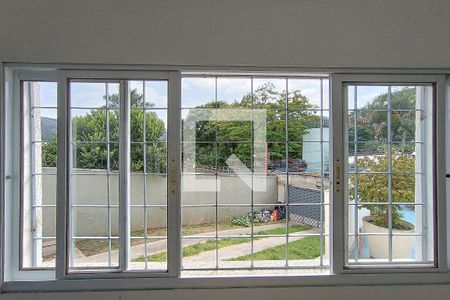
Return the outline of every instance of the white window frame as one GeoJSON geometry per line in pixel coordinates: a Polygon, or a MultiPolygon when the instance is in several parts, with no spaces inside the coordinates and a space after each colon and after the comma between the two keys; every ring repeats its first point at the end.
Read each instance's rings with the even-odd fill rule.
{"type": "MultiPolygon", "coordinates": [[[[158,276],[150,272],[122,272],[100,273],[67,274],[66,227],[67,174],[58,172],[57,223],[57,236],[58,240],[57,255],[56,280],[51,271],[25,271],[15,270],[18,252],[18,230],[11,204],[15,196],[11,193],[11,181],[17,180],[16,175],[11,173],[11,162],[7,162],[7,157],[11,154],[11,146],[18,142],[10,128],[17,130],[17,120],[8,119],[0,122],[1,129],[0,152],[1,166],[0,205],[2,238],[0,244],[2,253],[1,260],[1,292],[100,290],[120,289],[205,288],[305,286],[388,284],[403,284],[450,283],[449,263],[447,259],[447,243],[450,243],[446,231],[450,224],[446,218],[445,171],[445,164],[436,163],[436,196],[439,207],[437,217],[437,268],[377,268],[349,270],[344,267],[344,243],[343,204],[342,189],[337,189],[336,173],[342,178],[343,167],[340,163],[331,168],[331,211],[330,244],[332,248],[330,255],[331,263],[330,275],[276,276],[185,278],[180,278],[180,239],[174,239],[173,244],[178,244],[171,257],[179,257],[169,263],[168,268],[173,271],[158,276]],[[4,272],[8,272],[13,281],[5,281],[4,272]],[[40,279],[31,284],[28,280],[40,279]],[[7,241],[11,241],[10,247],[7,241]]],[[[180,71],[195,75],[193,68],[174,66],[162,67],[81,65],[40,65],[37,71],[20,71],[20,69],[37,69],[35,64],[3,64],[2,77],[2,95],[0,110],[0,120],[4,120],[6,115],[17,113],[15,106],[11,108],[11,104],[21,99],[18,90],[19,74],[23,74],[22,80],[58,80],[58,143],[67,148],[68,132],[61,134],[61,130],[67,128],[66,92],[68,78],[102,78],[127,80],[138,79],[154,79],[144,74],[160,74],[164,72],[172,74],[181,83],[180,71]]],[[[371,78],[375,81],[390,82],[433,82],[436,86],[436,162],[445,160],[445,124],[449,125],[446,115],[446,95],[447,91],[446,76],[450,70],[381,70],[370,69],[364,70],[344,70],[340,74],[338,69],[322,69],[320,74],[330,74],[330,114],[333,124],[330,135],[332,165],[339,159],[342,163],[343,147],[343,112],[342,83],[347,80],[367,82],[371,78]]],[[[311,72],[311,70],[296,68],[248,68],[244,69],[234,68],[231,72],[238,73],[257,74],[263,71],[269,74],[286,74],[311,72]]],[[[167,201],[176,207],[172,211],[176,218],[167,223],[173,225],[168,234],[180,238],[180,201],[167,201]]],[[[175,199],[179,199],[180,157],[169,154],[169,165],[173,158],[175,162],[175,179],[175,199]]],[[[65,150],[58,150],[58,170],[69,170],[62,167],[68,163],[65,150]]],[[[210,72],[215,75],[229,73],[230,71],[216,72],[217,68],[200,68],[201,73],[210,72]]],[[[176,103],[174,115],[180,120],[180,101],[172,101],[176,103]]],[[[175,98],[181,99],[180,84],[172,91],[175,98]]],[[[181,142],[178,136],[176,143],[181,142]]]]}
{"type": "MultiPolygon", "coordinates": [[[[12,183],[16,192],[11,195],[13,201],[5,202],[5,208],[10,210],[15,218],[4,224],[5,228],[5,239],[11,241],[9,248],[4,249],[4,253],[5,257],[10,257],[10,259],[5,259],[4,270],[9,272],[10,276],[19,280],[32,280],[36,278],[55,279],[54,271],[44,268],[22,268],[21,257],[22,252],[21,245],[22,234],[21,229],[21,223],[23,215],[22,208],[23,201],[22,186],[22,182],[12,183]]],[[[19,172],[12,175],[9,169],[10,177],[15,178],[20,178],[20,182],[23,176],[22,163],[22,140],[21,127],[23,115],[22,106],[21,81],[47,81],[58,82],[57,72],[53,71],[44,71],[40,72],[32,71],[21,70],[12,72],[8,75],[10,82],[10,97],[16,101],[10,102],[10,106],[7,112],[19,118],[10,118],[10,128],[14,128],[10,142],[12,147],[7,147],[6,151],[8,151],[14,158],[11,163],[11,168],[19,172]],[[20,152],[9,150],[11,149],[20,149],[20,152]]],[[[9,178],[8,181],[13,181],[9,178]]],[[[2,168],[3,172],[6,171],[2,168]]]]}
{"type": "Polygon", "coordinates": [[[138,71],[64,71],[59,73],[58,88],[58,149],[57,180],[58,184],[57,203],[57,240],[56,279],[109,278],[140,277],[179,277],[181,248],[180,239],[180,206],[179,200],[180,186],[180,145],[181,112],[177,98],[181,97],[180,90],[181,79],[179,72],[160,71],[162,72],[138,71]],[[71,79],[80,80],[120,80],[120,106],[119,181],[119,269],[103,270],[90,270],[75,272],[69,272],[70,223],[69,216],[70,191],[71,147],[71,121],[69,117],[70,105],[70,99],[68,91],[69,83],[71,79]],[[130,164],[129,160],[130,152],[130,125],[129,121],[130,107],[130,102],[128,98],[128,80],[168,80],[168,134],[167,138],[168,148],[168,183],[167,190],[168,220],[178,220],[174,222],[168,222],[168,259],[167,272],[136,271],[128,270],[128,257],[130,245],[130,211],[129,204],[130,198],[129,183],[130,164]]]}
{"type": "Polygon", "coordinates": [[[332,156],[334,168],[332,177],[334,181],[333,190],[333,241],[334,253],[340,253],[333,259],[333,269],[336,274],[348,273],[391,272],[442,272],[448,269],[446,265],[447,259],[447,233],[445,225],[446,211],[445,178],[445,165],[437,162],[445,160],[445,109],[446,81],[444,75],[414,75],[334,74],[332,78],[332,108],[333,128],[336,132],[332,135],[334,139],[332,145],[333,152],[332,156]],[[434,182],[434,233],[435,261],[433,266],[420,266],[414,264],[356,265],[350,267],[345,264],[347,252],[346,245],[346,237],[347,223],[345,191],[346,187],[345,183],[347,164],[347,158],[345,154],[346,141],[345,130],[345,124],[348,112],[344,94],[344,87],[345,83],[370,84],[433,84],[433,125],[436,130],[434,140],[433,156],[434,162],[433,170],[434,182]]]}

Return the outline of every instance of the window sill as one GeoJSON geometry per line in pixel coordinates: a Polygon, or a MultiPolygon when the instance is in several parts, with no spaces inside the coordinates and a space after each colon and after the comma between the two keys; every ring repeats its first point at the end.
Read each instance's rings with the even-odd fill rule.
{"type": "Polygon", "coordinates": [[[360,286],[383,285],[413,285],[436,284],[450,284],[450,273],[408,273],[353,274],[300,276],[281,276],[273,277],[269,276],[251,277],[214,277],[155,278],[98,279],[40,281],[25,281],[5,282],[2,287],[1,293],[24,292],[56,292],[79,291],[141,290],[184,289],[203,289],[226,288],[247,288],[270,287],[306,287],[329,286],[360,286]]]}

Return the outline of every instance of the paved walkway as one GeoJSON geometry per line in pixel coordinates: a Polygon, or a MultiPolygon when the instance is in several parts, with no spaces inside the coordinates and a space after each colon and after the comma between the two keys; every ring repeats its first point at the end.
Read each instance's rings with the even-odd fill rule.
{"type": "MultiPolygon", "coordinates": [[[[183,247],[188,246],[209,240],[215,239],[215,231],[186,236],[183,240],[183,247]]],[[[108,261],[108,253],[106,252],[96,255],[88,256],[84,256],[79,250],[75,254],[77,263],[83,263],[106,262],[108,261]]],[[[167,240],[161,240],[159,241],[147,242],[147,254],[150,255],[156,254],[167,251],[167,240]]],[[[251,227],[244,227],[240,228],[218,231],[219,238],[226,236],[235,236],[247,234],[251,234],[251,227]]],[[[145,255],[145,243],[132,246],[130,250],[130,254],[131,260],[145,255]]],[[[281,228],[287,226],[283,223],[278,224],[274,224],[254,226],[253,231],[256,233],[263,231],[281,228]]],[[[111,261],[117,261],[118,257],[118,250],[113,250],[111,253],[111,261]]]]}
{"type": "MultiPolygon", "coordinates": [[[[218,249],[219,260],[225,260],[251,254],[251,242],[249,243],[244,243],[230,246],[218,249]]],[[[259,239],[253,241],[253,253],[254,253],[270,248],[286,244],[286,237],[268,237],[259,239]]],[[[208,251],[202,252],[196,255],[190,256],[183,258],[184,263],[204,261],[216,261],[216,251],[214,250],[208,251]]],[[[319,233],[319,229],[311,229],[309,230],[301,231],[301,234],[312,234],[319,233]]],[[[304,238],[304,236],[290,236],[287,242],[293,242],[304,238]]]]}
{"type": "MultiPolygon", "coordinates": [[[[145,247],[147,244],[147,255],[152,255],[167,251],[167,240],[161,240],[137,245],[131,247],[130,256],[132,260],[145,255],[145,247]]],[[[224,262],[229,259],[251,254],[251,242],[247,242],[218,249],[219,259],[221,262],[227,264],[233,262],[224,262]]],[[[216,249],[209,251],[205,251],[196,255],[190,256],[183,258],[183,265],[190,266],[194,266],[198,267],[198,264],[215,264],[216,260],[216,249]]],[[[255,253],[269,248],[286,244],[286,237],[265,237],[253,241],[253,253],[255,253]]],[[[94,264],[107,264],[108,260],[108,254],[107,252],[96,255],[85,257],[77,248],[75,254],[78,266],[94,264]]],[[[187,236],[183,240],[183,247],[215,239],[215,232],[208,232],[199,234],[187,236]]],[[[219,240],[222,237],[238,236],[247,234],[251,235],[251,228],[247,227],[218,231],[219,240]]],[[[286,227],[282,222],[281,224],[273,224],[256,226],[253,228],[254,233],[286,227]]],[[[114,263],[118,261],[118,250],[111,251],[111,259],[114,263]]],[[[314,228],[300,232],[302,234],[314,234],[320,231],[314,228]]],[[[302,236],[290,236],[288,241],[291,242],[305,238],[302,236]]]]}

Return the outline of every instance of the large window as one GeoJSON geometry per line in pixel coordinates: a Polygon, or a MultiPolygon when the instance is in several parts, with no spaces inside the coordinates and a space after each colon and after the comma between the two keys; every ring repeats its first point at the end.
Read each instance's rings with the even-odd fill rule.
{"type": "Polygon", "coordinates": [[[1,157],[7,182],[2,204],[5,208],[5,281],[56,279],[61,282],[84,278],[166,277],[168,281],[186,277],[307,275],[311,276],[358,272],[430,272],[446,270],[446,246],[443,153],[444,80],[442,76],[398,75],[237,74],[181,73],[170,71],[120,71],[54,70],[50,72],[14,70],[7,74],[9,88],[3,103],[5,138],[5,150],[13,158],[10,163],[1,157]]]}

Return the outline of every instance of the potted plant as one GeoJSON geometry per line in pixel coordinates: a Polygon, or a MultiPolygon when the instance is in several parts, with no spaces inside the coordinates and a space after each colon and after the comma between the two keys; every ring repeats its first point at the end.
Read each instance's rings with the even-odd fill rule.
{"type": "MultiPolygon", "coordinates": [[[[389,178],[387,174],[389,161],[386,155],[380,156],[369,156],[358,159],[358,203],[360,207],[365,208],[370,211],[370,215],[363,218],[363,226],[362,228],[364,233],[376,233],[381,235],[367,235],[367,238],[370,255],[374,258],[388,258],[389,242],[388,236],[389,230],[389,208],[388,201],[389,186],[388,182],[389,178]]],[[[404,205],[392,205],[391,209],[392,225],[392,231],[394,234],[392,238],[392,258],[411,258],[413,250],[414,240],[406,236],[396,236],[395,233],[401,233],[414,232],[415,228],[414,224],[403,220],[403,210],[412,208],[407,203],[414,202],[415,196],[415,156],[408,154],[402,154],[400,155],[392,154],[392,171],[391,184],[392,202],[404,202],[404,205]]],[[[355,189],[351,189],[350,194],[350,199],[355,199],[355,189]]],[[[351,178],[354,183],[355,175],[351,178]]]]}

